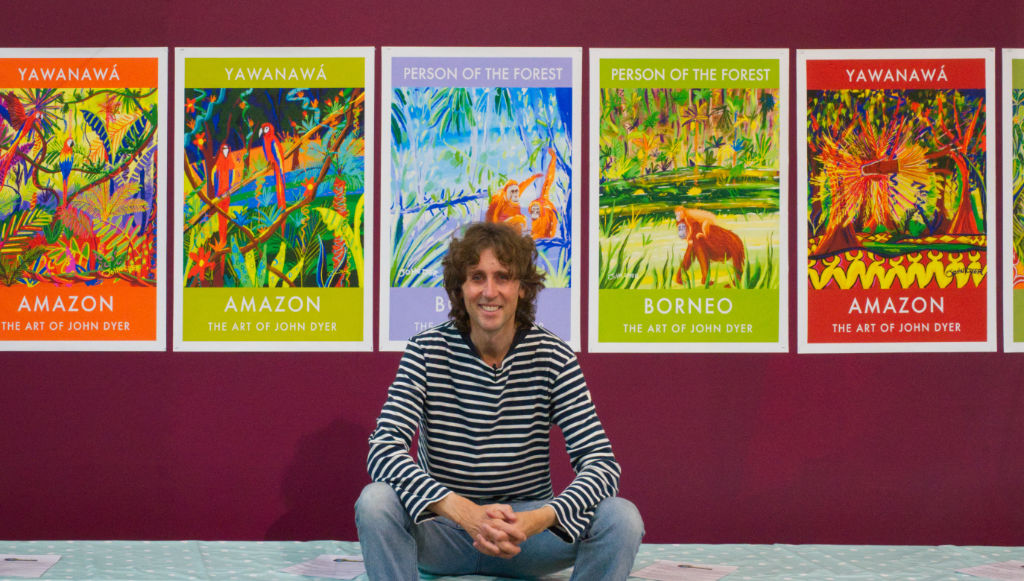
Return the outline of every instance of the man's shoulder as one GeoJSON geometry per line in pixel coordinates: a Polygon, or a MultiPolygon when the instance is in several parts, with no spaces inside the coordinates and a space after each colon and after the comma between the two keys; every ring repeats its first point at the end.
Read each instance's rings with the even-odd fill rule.
{"type": "Polygon", "coordinates": [[[521,342],[522,346],[533,350],[539,353],[541,352],[554,355],[561,359],[575,358],[575,354],[571,347],[564,340],[554,333],[541,326],[534,323],[527,331],[521,342]]]}
{"type": "Polygon", "coordinates": [[[457,348],[465,342],[460,331],[455,326],[453,321],[448,321],[422,331],[411,337],[407,343],[406,351],[411,350],[426,352],[441,350],[446,351],[457,348]]]}
{"type": "Polygon", "coordinates": [[[417,333],[410,338],[409,342],[417,342],[428,341],[447,338],[453,336],[458,336],[459,332],[454,325],[454,321],[450,320],[426,329],[417,333]]]}

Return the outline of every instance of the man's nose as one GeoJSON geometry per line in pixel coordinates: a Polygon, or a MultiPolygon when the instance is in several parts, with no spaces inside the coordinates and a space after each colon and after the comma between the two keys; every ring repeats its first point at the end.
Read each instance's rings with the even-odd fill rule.
{"type": "Polygon", "coordinates": [[[496,285],[495,280],[491,277],[486,277],[484,283],[483,291],[486,296],[494,296],[496,289],[496,285]]]}

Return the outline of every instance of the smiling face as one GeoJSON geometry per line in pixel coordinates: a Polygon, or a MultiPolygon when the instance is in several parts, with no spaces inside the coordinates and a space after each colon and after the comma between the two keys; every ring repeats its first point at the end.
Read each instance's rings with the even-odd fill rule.
{"type": "Polygon", "coordinates": [[[513,277],[511,271],[498,260],[491,248],[484,248],[479,255],[479,262],[467,268],[465,280],[462,285],[462,295],[470,320],[470,337],[479,348],[485,344],[510,346],[515,333],[515,319],[518,300],[524,296],[519,281],[513,277]]]}

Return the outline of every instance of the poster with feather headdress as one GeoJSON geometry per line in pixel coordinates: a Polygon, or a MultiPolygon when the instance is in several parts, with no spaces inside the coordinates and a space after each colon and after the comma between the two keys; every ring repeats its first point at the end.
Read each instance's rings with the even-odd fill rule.
{"type": "Polygon", "coordinates": [[[994,230],[990,210],[992,203],[994,50],[799,51],[798,102],[804,118],[798,129],[799,175],[807,224],[799,229],[802,279],[798,286],[800,307],[799,350],[804,352],[981,351],[995,349],[994,230]]]}

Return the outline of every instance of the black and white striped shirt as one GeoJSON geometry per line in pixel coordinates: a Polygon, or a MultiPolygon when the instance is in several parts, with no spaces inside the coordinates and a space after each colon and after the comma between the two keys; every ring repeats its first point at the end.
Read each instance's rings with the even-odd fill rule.
{"type": "Polygon", "coordinates": [[[368,470],[372,480],[389,484],[417,523],[436,516],[426,508],[452,491],[478,502],[550,499],[559,523],[551,531],[572,542],[586,530],[598,502],[617,493],[620,470],[599,420],[574,353],[561,339],[536,325],[518,333],[499,370],[484,364],[469,340],[449,322],[419,334],[410,339],[369,443],[368,470]],[[550,474],[549,435],[552,424],[561,428],[576,478],[557,498],[553,494],[550,474]],[[409,453],[413,435],[420,430],[416,462],[409,453]]]}

